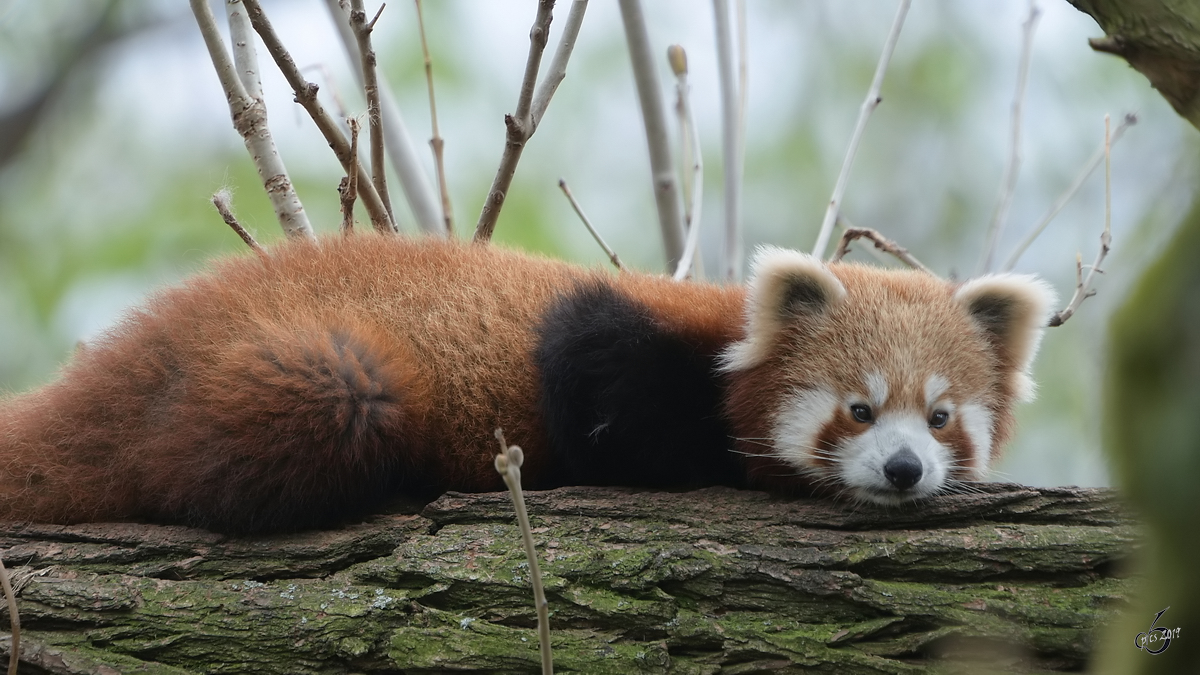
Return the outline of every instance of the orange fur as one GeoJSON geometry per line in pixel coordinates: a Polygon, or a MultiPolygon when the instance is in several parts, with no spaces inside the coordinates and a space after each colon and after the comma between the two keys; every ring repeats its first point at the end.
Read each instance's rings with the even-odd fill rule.
{"type": "MultiPolygon", "coordinates": [[[[158,294],[86,349],[50,385],[0,403],[0,517],[65,523],[129,518],[198,524],[238,531],[286,529],[290,523],[331,524],[400,490],[423,494],[502,489],[493,465],[496,426],[525,450],[528,486],[554,484],[535,355],[540,323],[556,297],[581,282],[605,285],[651,312],[654,328],[707,359],[728,361],[714,376],[724,394],[724,411],[746,461],[750,485],[786,490],[809,484],[768,442],[789,393],[818,385],[844,396],[860,388],[865,368],[887,373],[894,405],[912,404],[933,372],[949,380],[949,396],[985,402],[994,422],[992,452],[1011,434],[1011,408],[1036,341],[1010,314],[1029,325],[1038,303],[1004,295],[1008,277],[958,289],[928,276],[845,265],[825,266],[797,255],[748,290],[635,274],[609,274],[501,249],[448,242],[363,235],[273,247],[265,256],[243,256],[215,262],[211,271],[158,294]],[[990,333],[963,306],[984,306],[999,316],[990,333]],[[790,314],[786,303],[798,298],[801,315],[790,314]]],[[[844,409],[829,421],[817,442],[828,451],[857,428],[844,409]]],[[[956,419],[938,433],[968,465],[970,440],[956,419]]]]}
{"type": "Polygon", "coordinates": [[[269,498],[303,502],[307,494],[356,489],[384,457],[423,479],[423,491],[503,489],[492,464],[497,426],[526,450],[525,474],[534,486],[542,479],[548,455],[538,407],[537,373],[531,358],[539,316],[554,295],[575,280],[596,277],[669,309],[671,330],[706,337],[714,352],[736,329],[741,291],[632,275],[617,277],[493,247],[366,236],[276,246],[265,259],[245,255],[216,262],[211,272],[160,293],[67,365],[56,382],[0,406],[0,518],[61,522],[137,518],[180,520],[197,501],[221,503],[224,510],[253,510],[269,498]],[[325,419],[337,419],[347,429],[355,416],[374,415],[383,428],[404,439],[402,448],[369,445],[373,457],[333,457],[325,419]],[[339,376],[320,382],[293,379],[288,364],[328,362],[329,367],[363,371],[362,359],[371,360],[370,371],[346,374],[366,397],[372,388],[401,393],[397,400],[373,401],[368,411],[334,401],[332,409],[321,408],[337,387],[347,387],[339,376]],[[352,343],[345,360],[335,354],[338,339],[352,343]]]}

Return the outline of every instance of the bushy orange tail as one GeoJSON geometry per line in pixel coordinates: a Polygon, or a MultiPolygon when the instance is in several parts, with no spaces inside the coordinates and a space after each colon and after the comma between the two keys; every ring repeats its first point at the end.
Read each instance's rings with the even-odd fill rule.
{"type": "Polygon", "coordinates": [[[306,325],[225,329],[233,339],[215,343],[178,334],[187,330],[144,313],[125,323],[116,336],[84,350],[56,382],[0,406],[0,519],[70,522],[136,518],[188,524],[228,532],[284,531],[329,525],[366,512],[403,484],[421,480],[424,452],[422,385],[404,346],[368,325],[313,321],[306,325]]]}

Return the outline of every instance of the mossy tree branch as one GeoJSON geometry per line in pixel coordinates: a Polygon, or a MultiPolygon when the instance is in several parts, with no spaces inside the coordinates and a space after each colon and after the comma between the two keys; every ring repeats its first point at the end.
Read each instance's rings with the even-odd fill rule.
{"type": "Polygon", "coordinates": [[[1200,5],[1192,0],[1069,0],[1077,9],[1092,16],[1106,33],[1105,37],[1089,40],[1093,49],[1121,56],[1134,68],[1143,74],[1181,116],[1200,129],[1200,5]]]}
{"type": "MultiPolygon", "coordinates": [[[[576,487],[527,495],[545,575],[555,662],[561,672],[759,672],[800,667],[838,673],[917,673],[986,646],[988,660],[1015,673],[1077,668],[1085,664],[1094,628],[1123,603],[1131,582],[1116,575],[1136,541],[1134,527],[1108,490],[983,485],[980,493],[946,497],[913,509],[856,508],[820,500],[786,500],[721,488],[679,494],[576,487]]],[[[239,540],[187,528],[124,524],[64,526],[0,524],[0,545],[19,582],[25,662],[67,664],[52,672],[97,672],[103,665],[123,672],[245,672],[279,673],[480,671],[537,673],[540,661],[525,557],[506,494],[465,495],[450,493],[417,513],[391,513],[336,531],[239,540]]]]}

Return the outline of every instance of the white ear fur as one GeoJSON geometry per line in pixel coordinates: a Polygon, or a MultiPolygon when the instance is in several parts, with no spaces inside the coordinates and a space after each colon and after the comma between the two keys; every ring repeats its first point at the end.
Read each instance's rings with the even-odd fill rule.
{"type": "Polygon", "coordinates": [[[766,358],[773,340],[786,325],[798,317],[817,317],[844,300],[846,292],[842,284],[819,259],[804,253],[775,247],[765,246],[759,248],[754,256],[745,312],[746,338],[730,345],[721,355],[721,369],[726,372],[746,369],[762,363],[766,358]]]}
{"type": "Polygon", "coordinates": [[[954,294],[954,298],[986,333],[995,348],[1013,369],[1012,384],[1019,400],[1033,400],[1035,389],[1029,370],[1056,299],[1054,291],[1044,282],[1032,275],[994,274],[971,280],[963,284],[954,294]]]}

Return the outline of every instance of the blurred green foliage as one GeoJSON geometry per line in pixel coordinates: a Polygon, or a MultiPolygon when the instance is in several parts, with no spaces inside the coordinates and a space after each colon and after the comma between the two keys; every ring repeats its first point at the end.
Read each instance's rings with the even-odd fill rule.
{"type": "Polygon", "coordinates": [[[1148,576],[1144,587],[1132,600],[1130,610],[1113,627],[1097,662],[1098,672],[1113,675],[1194,673],[1200,660],[1200,642],[1193,638],[1194,627],[1200,624],[1200,576],[1196,572],[1200,549],[1195,527],[1200,520],[1200,495],[1195,486],[1200,473],[1200,318],[1200,265],[1200,200],[1161,257],[1148,270],[1122,308],[1113,317],[1105,407],[1106,444],[1118,483],[1148,525],[1141,570],[1148,576]],[[1135,635],[1149,630],[1157,612],[1169,608],[1157,625],[1168,630],[1183,627],[1182,636],[1153,658],[1130,647],[1135,635]]]}

